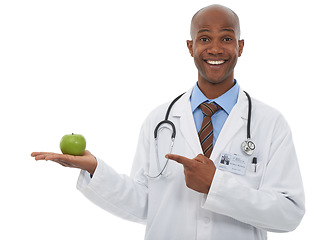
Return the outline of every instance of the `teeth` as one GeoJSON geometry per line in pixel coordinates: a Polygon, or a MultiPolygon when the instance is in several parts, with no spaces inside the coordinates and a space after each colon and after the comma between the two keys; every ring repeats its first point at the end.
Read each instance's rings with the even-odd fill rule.
{"type": "Polygon", "coordinates": [[[207,60],[206,62],[209,64],[214,65],[219,65],[224,63],[225,61],[224,60],[216,61],[207,60]]]}

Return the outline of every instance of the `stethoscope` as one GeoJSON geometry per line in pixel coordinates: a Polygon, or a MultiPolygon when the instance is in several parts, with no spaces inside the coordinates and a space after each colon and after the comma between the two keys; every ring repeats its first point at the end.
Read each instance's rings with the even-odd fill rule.
{"type": "MultiPolygon", "coordinates": [[[[170,112],[173,106],[184,94],[184,93],[174,99],[170,104],[166,112],[165,119],[157,124],[157,125],[154,130],[154,134],[156,153],[156,158],[158,169],[160,168],[159,158],[158,151],[158,133],[159,129],[163,130],[162,129],[166,128],[170,130],[171,127],[171,134],[171,145],[170,143],[169,153],[171,153],[173,148],[176,134],[176,129],[174,124],[172,121],[168,120],[170,112]],[[170,127],[166,126],[169,125],[170,127]]],[[[251,139],[251,135],[250,131],[251,125],[251,121],[252,103],[250,95],[245,91],[244,92],[247,97],[248,101],[248,111],[247,132],[247,138],[246,140],[242,142],[241,146],[243,151],[246,155],[250,156],[253,154],[256,147],[254,142],[251,139]]],[[[146,175],[151,178],[156,178],[160,176],[164,171],[167,166],[169,159],[166,159],[164,166],[158,174],[154,176],[146,175]]]]}

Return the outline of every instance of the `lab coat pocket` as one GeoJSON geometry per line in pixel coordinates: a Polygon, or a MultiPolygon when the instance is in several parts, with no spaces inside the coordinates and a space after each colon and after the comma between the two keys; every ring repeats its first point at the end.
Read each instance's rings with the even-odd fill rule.
{"type": "Polygon", "coordinates": [[[257,157],[251,157],[249,161],[249,163],[247,169],[250,172],[256,173],[262,170],[261,168],[262,164],[262,161],[259,161],[257,157]]]}
{"type": "Polygon", "coordinates": [[[263,161],[259,161],[259,159],[254,157],[250,157],[249,163],[247,167],[246,175],[246,179],[247,177],[249,183],[253,188],[258,189],[261,181],[264,170],[264,165],[263,161]]]}

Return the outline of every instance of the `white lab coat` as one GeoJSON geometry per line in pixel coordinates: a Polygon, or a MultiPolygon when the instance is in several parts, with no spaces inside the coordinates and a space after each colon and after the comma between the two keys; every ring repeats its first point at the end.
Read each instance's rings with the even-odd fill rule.
{"type": "MultiPolygon", "coordinates": [[[[292,231],[298,226],[305,212],[304,201],[304,194],[300,172],[289,126],[279,112],[252,98],[253,107],[252,112],[251,134],[256,146],[254,154],[248,158],[248,165],[244,176],[217,169],[208,195],[199,193],[187,188],[184,177],[183,166],[173,161],[169,161],[167,168],[164,172],[164,176],[157,178],[148,178],[148,174],[153,176],[159,172],[156,159],[156,154],[153,133],[155,126],[164,119],[168,104],[164,104],[153,111],[146,120],[142,127],[133,166],[130,177],[119,174],[98,158],[98,165],[92,180],[87,172],[82,171],[79,177],[77,187],[87,198],[102,208],[122,218],[146,224],[145,240],[208,240],[259,240],[267,239],[267,231],[281,232],[292,231]],[[258,161],[256,168],[252,162],[254,155],[258,161]]],[[[248,102],[246,97],[240,88],[238,100],[224,125],[210,158],[218,166],[221,153],[225,152],[246,157],[245,153],[241,150],[241,143],[246,139],[248,102]]],[[[188,158],[192,158],[202,152],[190,105],[191,88],[173,107],[169,119],[175,124],[177,133],[172,153],[183,155],[188,158]]],[[[160,132],[159,140],[159,152],[160,166],[164,165],[164,154],[168,152],[170,141],[170,133],[166,128],[160,132]]]]}

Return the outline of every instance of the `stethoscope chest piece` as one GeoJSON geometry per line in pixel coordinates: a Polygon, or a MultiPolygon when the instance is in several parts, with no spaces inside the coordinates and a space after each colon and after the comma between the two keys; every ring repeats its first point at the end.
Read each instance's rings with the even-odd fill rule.
{"type": "Polygon", "coordinates": [[[242,145],[242,150],[248,155],[252,155],[255,149],[255,143],[249,139],[248,139],[244,141],[243,140],[241,147],[242,145]]]}

